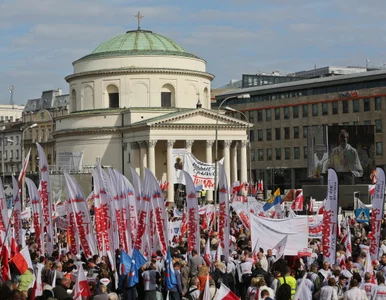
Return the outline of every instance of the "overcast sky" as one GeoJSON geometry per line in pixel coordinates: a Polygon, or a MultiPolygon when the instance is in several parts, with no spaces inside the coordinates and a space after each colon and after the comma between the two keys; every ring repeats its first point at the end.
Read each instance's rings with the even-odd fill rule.
{"type": "Polygon", "coordinates": [[[271,72],[275,70],[286,73],[330,65],[346,66],[351,65],[365,66],[367,58],[370,66],[383,66],[386,61],[386,0],[380,0],[184,0],[26,0],[0,0],[0,103],[9,103],[9,84],[16,86],[14,99],[17,104],[25,104],[28,99],[38,98],[43,90],[61,88],[67,93],[69,88],[63,77],[72,73],[72,62],[94,50],[100,43],[126,31],[136,29],[137,22],[134,16],[139,9],[144,16],[141,27],[173,39],[189,52],[197,55],[207,61],[207,71],[215,75],[212,87],[222,86],[232,79],[240,79],[243,73],[271,72]]]}

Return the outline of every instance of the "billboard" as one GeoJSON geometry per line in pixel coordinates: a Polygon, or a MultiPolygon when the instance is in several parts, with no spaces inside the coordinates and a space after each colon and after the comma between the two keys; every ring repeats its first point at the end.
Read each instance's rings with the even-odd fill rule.
{"type": "Polygon", "coordinates": [[[326,172],[329,167],[334,168],[337,173],[350,173],[355,177],[359,177],[366,181],[370,181],[370,174],[375,168],[375,154],[374,129],[374,125],[357,125],[347,126],[335,125],[333,126],[314,126],[310,127],[308,135],[308,154],[309,177],[319,177],[326,172]]]}

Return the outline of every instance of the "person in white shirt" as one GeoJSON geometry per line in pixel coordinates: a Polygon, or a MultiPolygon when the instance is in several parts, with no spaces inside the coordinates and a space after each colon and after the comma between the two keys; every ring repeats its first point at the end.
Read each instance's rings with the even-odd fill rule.
{"type": "Polygon", "coordinates": [[[323,264],[323,268],[319,270],[318,274],[321,280],[321,284],[324,285],[328,284],[327,283],[327,281],[331,276],[332,278],[332,273],[330,269],[330,266],[328,262],[324,262],[323,264]]]}
{"type": "Polygon", "coordinates": [[[365,291],[358,288],[358,282],[357,280],[353,278],[350,283],[350,288],[349,290],[345,292],[343,300],[368,300],[368,298],[365,291]]]}
{"type": "Polygon", "coordinates": [[[373,290],[377,287],[376,285],[370,282],[371,278],[371,274],[368,272],[366,272],[364,278],[365,282],[361,283],[359,287],[360,289],[365,291],[366,295],[369,299],[371,299],[371,295],[373,290]]]}
{"type": "Polygon", "coordinates": [[[384,276],[377,276],[378,286],[373,289],[371,297],[371,300],[386,300],[386,289],[385,280],[384,276]]]}
{"type": "Polygon", "coordinates": [[[258,259],[261,264],[262,269],[264,269],[267,273],[268,271],[269,265],[268,261],[263,252],[259,251],[258,254],[258,259]]]}
{"type": "Polygon", "coordinates": [[[327,280],[328,285],[324,286],[316,293],[314,298],[316,299],[323,300],[338,300],[337,291],[335,287],[336,281],[334,277],[332,277],[327,280]]]}

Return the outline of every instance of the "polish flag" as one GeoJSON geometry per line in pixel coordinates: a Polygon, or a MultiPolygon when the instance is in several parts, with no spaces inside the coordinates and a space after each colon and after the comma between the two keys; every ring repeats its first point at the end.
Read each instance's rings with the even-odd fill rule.
{"type": "Polygon", "coordinates": [[[302,190],[301,189],[299,193],[296,197],[291,206],[291,209],[294,211],[301,211],[303,210],[304,198],[302,190]]]}
{"type": "Polygon", "coordinates": [[[309,204],[308,208],[308,212],[312,214],[313,212],[313,210],[315,199],[311,198],[309,204]]]}
{"type": "Polygon", "coordinates": [[[19,270],[20,274],[24,274],[25,272],[28,268],[33,269],[31,257],[29,252],[28,247],[24,247],[21,251],[16,254],[11,260],[17,269],[19,270]]]}
{"type": "Polygon", "coordinates": [[[9,255],[8,250],[6,245],[5,243],[2,247],[1,254],[2,259],[1,274],[2,278],[4,282],[11,279],[9,269],[8,259],[9,255]]]}
{"type": "Polygon", "coordinates": [[[211,265],[211,259],[210,244],[210,240],[209,237],[205,246],[205,250],[204,257],[203,257],[208,267],[212,266],[211,265]]]}
{"type": "Polygon", "coordinates": [[[80,300],[83,298],[81,297],[86,297],[91,296],[91,293],[88,284],[87,278],[86,278],[84,270],[81,264],[79,264],[78,267],[78,273],[76,281],[73,290],[73,299],[76,300],[80,300]]]}
{"type": "Polygon", "coordinates": [[[319,214],[319,215],[324,213],[325,201],[324,199],[323,204],[323,205],[319,207],[317,214],[319,214]]]}
{"type": "Polygon", "coordinates": [[[368,189],[369,193],[371,196],[374,195],[375,191],[375,185],[368,185],[368,189]]]}
{"type": "Polygon", "coordinates": [[[288,235],[287,235],[271,250],[274,250],[276,252],[276,256],[275,261],[276,261],[281,258],[284,254],[284,251],[287,243],[288,235]]]}
{"type": "Polygon", "coordinates": [[[240,298],[235,294],[226,286],[222,283],[218,291],[217,300],[240,300],[240,298]]]}

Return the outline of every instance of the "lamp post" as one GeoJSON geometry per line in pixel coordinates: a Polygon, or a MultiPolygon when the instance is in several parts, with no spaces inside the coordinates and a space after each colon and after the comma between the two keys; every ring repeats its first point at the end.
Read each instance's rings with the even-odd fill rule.
{"type": "Polygon", "coordinates": [[[231,99],[236,98],[240,98],[238,99],[245,98],[250,98],[250,94],[240,94],[242,95],[228,97],[223,100],[222,101],[218,107],[217,112],[216,120],[215,133],[215,167],[214,182],[215,186],[214,193],[214,208],[215,206],[214,215],[214,222],[216,225],[216,210],[218,187],[217,181],[218,175],[218,125],[219,113],[222,106],[225,102],[231,99]]]}
{"type": "MultiPolygon", "coordinates": [[[[250,185],[252,177],[251,166],[251,134],[249,129],[248,136],[248,154],[249,158],[248,162],[249,166],[249,177],[248,181],[250,185]]],[[[239,113],[244,116],[245,120],[250,124],[249,119],[246,114],[241,111],[238,110],[230,107],[228,106],[227,105],[224,109],[228,111],[239,113]]]]}
{"type": "MultiPolygon", "coordinates": [[[[33,123],[33,124],[29,126],[22,131],[21,142],[21,152],[22,168],[20,172],[23,172],[24,163],[25,157],[24,158],[25,153],[24,144],[24,136],[27,130],[37,127],[38,125],[37,123],[33,123]]],[[[21,200],[20,198],[22,208],[23,208],[24,196],[24,184],[25,176],[23,176],[21,184],[21,200]]]]}
{"type": "Polygon", "coordinates": [[[6,139],[4,135],[4,133],[3,132],[2,143],[2,155],[1,159],[2,165],[2,180],[3,186],[5,183],[5,163],[4,161],[5,141],[12,143],[14,143],[14,141],[10,139],[6,139]]]}

